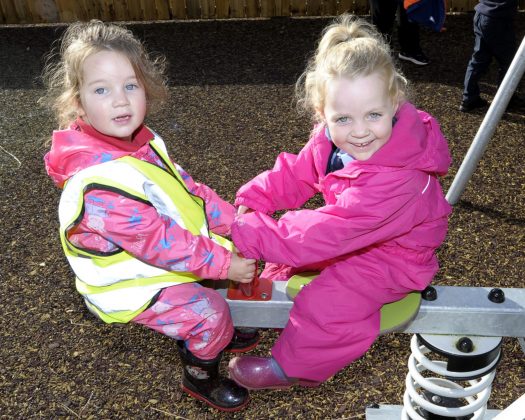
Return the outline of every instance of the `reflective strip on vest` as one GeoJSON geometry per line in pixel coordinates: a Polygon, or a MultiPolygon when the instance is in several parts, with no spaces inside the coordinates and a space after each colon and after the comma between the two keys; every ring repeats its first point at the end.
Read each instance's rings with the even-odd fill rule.
{"type": "Polygon", "coordinates": [[[142,262],[124,250],[106,254],[78,248],[68,241],[68,230],[81,221],[84,209],[84,193],[88,188],[103,189],[119,192],[136,199],[151,203],[159,213],[168,216],[195,235],[204,235],[230,250],[234,249],[231,242],[208,231],[206,215],[203,200],[199,197],[191,195],[176,168],[171,164],[162,140],[158,136],[150,143],[171,170],[172,174],[154,165],[128,156],[89,167],[84,169],[70,178],[64,188],[59,206],[60,234],[63,248],[70,264],[77,277],[76,288],[83,296],[89,309],[107,323],[118,322],[128,322],[145,309],[157,293],[163,288],[183,283],[197,281],[201,279],[189,272],[178,272],[168,271],[142,262]]]}

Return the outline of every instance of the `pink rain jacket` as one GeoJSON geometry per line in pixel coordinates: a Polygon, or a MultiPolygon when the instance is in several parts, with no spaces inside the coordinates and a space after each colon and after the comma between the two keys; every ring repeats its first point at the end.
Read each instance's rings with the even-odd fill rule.
{"type": "MultiPolygon", "coordinates": [[[[121,247],[146,263],[168,270],[179,271],[189,271],[202,278],[215,279],[225,279],[230,265],[231,253],[208,237],[200,235],[194,235],[179,226],[174,220],[159,214],[153,206],[108,190],[92,189],[85,193],[86,210],[83,218],[73,231],[70,239],[75,245],[106,252],[114,250],[121,247]]],[[[154,136],[148,128],[143,126],[136,132],[131,142],[127,142],[104,135],[78,119],[69,129],[57,131],[53,133],[51,150],[45,156],[46,171],[60,189],[68,179],[84,168],[128,155],[164,168],[164,164],[148,143],[154,136]]],[[[179,166],[175,165],[191,193],[202,197],[205,201],[209,227],[215,234],[229,234],[235,211],[232,205],[224,201],[210,188],[205,185],[197,183],[179,166]]]]}
{"type": "Polygon", "coordinates": [[[452,210],[443,195],[438,176],[445,175],[451,162],[447,144],[435,119],[407,102],[400,107],[390,140],[367,161],[352,161],[340,170],[326,174],[332,143],[326,136],[323,124],[315,127],[311,138],[298,155],[283,153],[279,155],[273,169],[261,174],[238,190],[236,203],[258,211],[238,216],[232,227],[232,236],[235,244],[244,256],[270,262],[262,275],[276,279],[285,279],[297,272],[313,269],[323,272],[296,297],[289,323],[271,352],[288,375],[314,380],[325,380],[365,352],[377,336],[379,329],[379,310],[383,304],[402,298],[407,292],[425,289],[439,268],[435,251],[446,237],[447,217],[452,210]],[[268,215],[282,209],[297,209],[316,193],[321,193],[326,205],[314,210],[304,209],[286,212],[278,221],[268,215]]]}

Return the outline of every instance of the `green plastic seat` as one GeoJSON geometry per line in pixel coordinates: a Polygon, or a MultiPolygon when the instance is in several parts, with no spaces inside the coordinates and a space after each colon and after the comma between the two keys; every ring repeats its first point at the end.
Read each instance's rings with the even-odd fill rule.
{"type": "MultiPolygon", "coordinates": [[[[380,331],[380,335],[402,330],[414,320],[419,310],[421,302],[421,292],[412,292],[403,298],[397,301],[383,305],[381,309],[380,331]]],[[[305,272],[293,276],[287,281],[286,292],[288,297],[293,300],[303,287],[320,274],[316,272],[305,272]]]]}

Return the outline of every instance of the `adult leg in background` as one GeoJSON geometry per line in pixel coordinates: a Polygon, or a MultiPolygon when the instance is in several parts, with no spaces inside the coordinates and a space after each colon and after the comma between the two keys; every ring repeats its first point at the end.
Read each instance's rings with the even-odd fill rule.
{"type": "Polygon", "coordinates": [[[492,59],[492,51],[486,37],[485,29],[490,26],[489,22],[490,18],[476,12],[473,20],[475,40],[474,48],[472,56],[467,66],[464,82],[463,103],[472,103],[480,98],[480,94],[479,81],[482,75],[486,73],[492,59]]]}
{"type": "Polygon", "coordinates": [[[394,23],[398,6],[397,0],[394,1],[390,0],[369,0],[371,17],[371,21],[382,35],[392,44],[392,38],[394,23]]]}
{"type": "Polygon", "coordinates": [[[398,38],[401,52],[411,56],[423,53],[420,44],[420,29],[417,23],[409,21],[406,11],[403,6],[402,1],[399,6],[399,15],[398,38]]]}

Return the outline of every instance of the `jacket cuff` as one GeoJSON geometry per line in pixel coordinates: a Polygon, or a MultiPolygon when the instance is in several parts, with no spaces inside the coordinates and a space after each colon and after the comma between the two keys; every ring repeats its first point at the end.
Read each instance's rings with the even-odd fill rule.
{"type": "Polygon", "coordinates": [[[235,246],[244,257],[247,258],[259,259],[259,256],[257,254],[250,252],[250,251],[245,242],[243,236],[241,232],[242,229],[246,229],[248,226],[243,227],[243,219],[242,215],[238,215],[234,221],[231,228],[231,234],[232,240],[235,246]]]}
{"type": "Polygon", "coordinates": [[[235,200],[234,204],[237,208],[241,205],[243,205],[253,210],[261,212],[267,214],[271,214],[275,211],[270,208],[262,203],[246,197],[238,196],[235,200]]]}
{"type": "Polygon", "coordinates": [[[230,267],[231,263],[232,255],[231,251],[224,254],[224,260],[220,271],[218,277],[219,280],[223,280],[228,278],[228,271],[230,267]]]}

